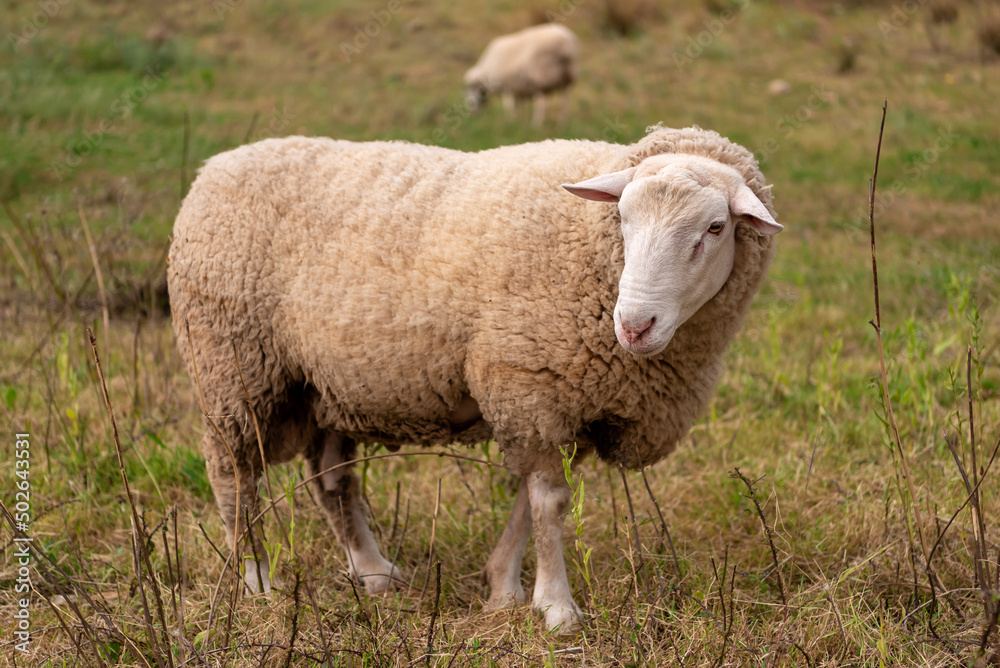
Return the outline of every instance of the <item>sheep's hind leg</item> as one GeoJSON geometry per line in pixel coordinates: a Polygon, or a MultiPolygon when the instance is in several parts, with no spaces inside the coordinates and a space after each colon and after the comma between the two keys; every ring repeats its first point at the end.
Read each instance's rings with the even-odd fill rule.
{"type": "Polygon", "coordinates": [[[573,600],[569,585],[563,553],[562,532],[562,518],[568,511],[571,498],[571,492],[560,470],[559,474],[552,472],[535,472],[528,475],[527,480],[537,560],[537,571],[532,603],[533,609],[544,614],[547,628],[562,633],[569,633],[575,630],[582,619],[582,612],[573,600]]]}
{"type": "Polygon", "coordinates": [[[522,477],[516,496],[514,505],[507,524],[499,541],[488,560],[485,569],[485,576],[491,588],[491,595],[485,607],[488,611],[525,603],[525,593],[521,583],[521,573],[522,563],[531,529],[531,512],[527,480],[522,477]]]}
{"type": "MultiPolygon", "coordinates": [[[[312,481],[328,520],[341,546],[345,549],[351,575],[364,585],[369,595],[384,592],[393,580],[402,582],[401,572],[382,556],[369,526],[368,514],[360,493],[360,482],[353,471],[353,464],[324,473],[312,481]]],[[[349,461],[353,457],[354,445],[353,441],[335,432],[324,432],[307,458],[307,473],[309,477],[349,461]]]]}
{"type": "Polygon", "coordinates": [[[247,516],[253,521],[257,506],[257,487],[260,471],[245,470],[238,461],[234,471],[233,462],[224,447],[215,443],[217,436],[207,431],[204,439],[213,441],[205,447],[208,477],[225,527],[226,539],[230,549],[234,549],[234,538],[247,540],[242,547],[242,555],[244,563],[244,580],[247,591],[253,594],[261,593],[270,594],[272,584],[269,575],[269,564],[267,554],[256,531],[251,531],[249,541],[244,538],[247,516]],[[237,474],[240,480],[237,486],[237,474]]]}

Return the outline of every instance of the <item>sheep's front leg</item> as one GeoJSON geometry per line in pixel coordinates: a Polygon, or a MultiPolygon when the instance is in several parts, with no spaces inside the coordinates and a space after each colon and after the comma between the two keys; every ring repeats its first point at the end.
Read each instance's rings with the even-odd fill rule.
{"type": "Polygon", "coordinates": [[[507,524],[499,541],[487,562],[485,569],[485,575],[491,589],[491,595],[485,607],[488,611],[525,603],[525,593],[521,583],[521,571],[523,558],[531,530],[531,514],[527,480],[522,477],[516,496],[514,505],[507,524]]]}
{"type": "Polygon", "coordinates": [[[582,619],[582,612],[573,600],[568,581],[564,558],[562,537],[563,517],[569,510],[571,492],[563,476],[554,472],[535,472],[527,476],[528,488],[537,560],[537,572],[532,604],[534,610],[544,613],[547,628],[562,633],[574,631],[582,619]]]}
{"type": "Polygon", "coordinates": [[[561,95],[560,125],[564,130],[569,120],[570,103],[568,87],[562,90],[561,95]]]}
{"type": "Polygon", "coordinates": [[[546,97],[544,92],[536,92],[533,97],[534,103],[532,123],[534,127],[541,127],[544,120],[546,108],[546,97]]]}
{"type": "Polygon", "coordinates": [[[515,111],[515,98],[514,94],[508,91],[504,91],[501,96],[503,106],[508,117],[509,118],[513,118],[515,111]]]}
{"type": "Polygon", "coordinates": [[[353,465],[342,466],[333,470],[328,470],[349,461],[353,457],[354,443],[336,432],[327,432],[320,437],[318,445],[307,458],[307,471],[310,476],[323,472],[313,483],[328,520],[341,546],[345,549],[351,575],[364,585],[369,595],[384,592],[393,580],[402,581],[400,571],[382,556],[369,526],[368,514],[360,492],[360,482],[352,470],[353,465]]]}

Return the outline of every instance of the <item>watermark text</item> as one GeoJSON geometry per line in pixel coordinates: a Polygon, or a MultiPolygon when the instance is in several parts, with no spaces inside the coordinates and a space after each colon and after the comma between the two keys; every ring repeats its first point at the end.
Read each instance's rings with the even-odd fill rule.
{"type": "Polygon", "coordinates": [[[31,513],[30,448],[30,435],[26,433],[16,433],[14,437],[13,475],[15,492],[13,505],[15,526],[17,530],[14,539],[14,558],[16,562],[16,574],[14,588],[16,608],[14,614],[14,646],[17,651],[28,652],[30,643],[30,608],[32,587],[31,582],[31,556],[29,545],[32,539],[24,535],[29,529],[31,513]]]}

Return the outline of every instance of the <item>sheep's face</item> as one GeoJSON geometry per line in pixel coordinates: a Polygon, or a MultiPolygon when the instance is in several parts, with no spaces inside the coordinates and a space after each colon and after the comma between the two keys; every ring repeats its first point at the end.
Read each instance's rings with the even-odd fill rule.
{"type": "Polygon", "coordinates": [[[486,87],[480,84],[476,83],[467,86],[465,96],[465,105],[468,110],[473,113],[477,112],[485,105],[488,95],[486,87]]]}
{"type": "Polygon", "coordinates": [[[614,313],[615,333],[624,350],[640,356],[655,356],[667,346],[677,329],[720,290],[730,275],[735,257],[735,228],[738,222],[750,224],[763,234],[775,234],[781,228],[735,170],[710,159],[684,155],[663,155],[647,159],[637,167],[566,187],[573,193],[591,199],[617,201],[621,218],[625,265],[619,283],[619,294],[614,313]]]}

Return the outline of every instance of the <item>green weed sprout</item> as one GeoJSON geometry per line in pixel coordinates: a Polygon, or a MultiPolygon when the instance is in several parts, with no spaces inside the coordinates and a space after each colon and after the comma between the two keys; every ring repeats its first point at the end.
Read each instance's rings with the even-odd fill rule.
{"type": "Polygon", "coordinates": [[[588,607],[591,599],[592,581],[590,558],[593,548],[587,548],[583,540],[583,509],[585,493],[585,485],[582,475],[573,475],[572,464],[577,452],[577,446],[574,442],[572,452],[564,447],[560,447],[565,478],[572,491],[571,513],[575,526],[575,545],[576,554],[573,558],[573,562],[584,581],[586,590],[585,599],[588,607]]]}

